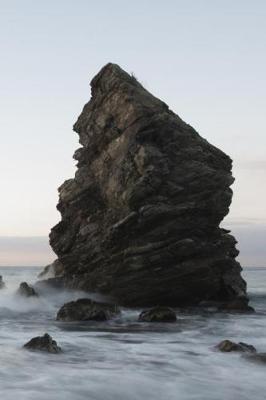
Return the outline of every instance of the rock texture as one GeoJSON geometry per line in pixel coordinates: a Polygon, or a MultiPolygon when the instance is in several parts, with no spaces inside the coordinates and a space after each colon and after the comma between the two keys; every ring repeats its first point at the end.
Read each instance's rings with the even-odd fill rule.
{"type": "Polygon", "coordinates": [[[141,322],[176,322],[177,320],[175,311],[170,308],[166,307],[155,307],[151,309],[143,311],[139,316],[138,320],[141,322]]]}
{"type": "Polygon", "coordinates": [[[236,343],[229,340],[224,340],[215,347],[222,352],[239,352],[256,353],[256,350],[254,346],[247,344],[243,342],[236,343]]]}
{"type": "Polygon", "coordinates": [[[239,300],[245,307],[248,302],[246,295],[246,285],[240,274],[241,268],[235,258],[238,254],[235,238],[226,230],[218,226],[228,212],[232,196],[231,186],[234,180],[231,171],[232,161],[228,156],[205,140],[191,127],[170,110],[166,104],[152,95],[133,77],[114,64],[107,64],[91,82],[91,99],[85,106],[74,127],[79,136],[81,147],[74,154],[78,168],[74,178],[68,180],[59,188],[60,198],[58,207],[63,219],[51,230],[50,241],[53,249],[57,254],[66,287],[97,291],[111,295],[120,304],[131,306],[180,306],[190,304],[194,305],[203,300],[228,301],[239,300]]]}
{"type": "Polygon", "coordinates": [[[62,349],[58,346],[56,341],[52,339],[52,337],[48,334],[46,333],[42,336],[35,337],[30,340],[30,341],[26,343],[23,347],[29,350],[40,351],[42,351],[55,354],[60,353],[61,353],[62,349]]]}
{"type": "Polygon", "coordinates": [[[106,321],[119,314],[120,310],[115,305],[104,303],[100,303],[86,298],[78,299],[78,300],[67,303],[62,306],[58,312],[56,319],[60,321],[87,321],[91,320],[96,321],[106,321]]]}

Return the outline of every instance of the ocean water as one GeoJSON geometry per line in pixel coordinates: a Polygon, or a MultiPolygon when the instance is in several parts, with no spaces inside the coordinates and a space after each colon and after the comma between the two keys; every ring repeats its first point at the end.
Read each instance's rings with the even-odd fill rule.
{"type": "Polygon", "coordinates": [[[266,352],[266,268],[246,268],[243,275],[247,281],[252,305],[257,310],[256,314],[239,315],[202,313],[194,315],[187,313],[179,314],[177,324],[156,324],[138,323],[137,318],[140,311],[123,309],[120,317],[110,322],[65,323],[54,320],[57,311],[64,302],[85,295],[81,293],[50,291],[45,293],[38,299],[24,299],[14,293],[21,281],[35,282],[40,268],[0,268],[7,287],[0,294],[0,381],[1,399],[10,400],[159,400],[264,400],[266,396],[266,365],[252,362],[237,354],[217,352],[213,347],[223,339],[246,342],[254,345],[258,351],[266,352]],[[64,353],[56,355],[26,351],[22,347],[28,340],[46,332],[50,333],[62,348],[64,353]]]}

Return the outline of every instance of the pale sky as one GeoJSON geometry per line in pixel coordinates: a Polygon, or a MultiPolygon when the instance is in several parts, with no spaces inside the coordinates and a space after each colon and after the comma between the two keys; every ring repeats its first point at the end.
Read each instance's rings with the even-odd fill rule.
{"type": "Polygon", "coordinates": [[[72,126],[90,96],[89,82],[104,64],[114,61],[129,72],[133,72],[146,88],[164,101],[181,117],[211,143],[228,153],[234,160],[233,172],[236,179],[230,215],[226,218],[223,225],[232,229],[238,238],[242,265],[265,265],[266,253],[265,237],[266,229],[266,137],[265,133],[266,87],[266,2],[262,0],[182,0],[136,0],[132,1],[118,0],[93,1],[83,0],[0,0],[0,144],[1,148],[0,167],[1,196],[0,219],[0,265],[39,265],[48,263],[54,256],[49,249],[47,237],[51,227],[61,219],[56,209],[57,188],[64,180],[74,176],[75,166],[72,155],[79,146],[77,136],[72,130],[72,126]]]}

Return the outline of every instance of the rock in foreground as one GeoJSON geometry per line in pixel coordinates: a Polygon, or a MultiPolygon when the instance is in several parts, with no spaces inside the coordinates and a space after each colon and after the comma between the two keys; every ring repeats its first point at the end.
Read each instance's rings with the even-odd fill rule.
{"type": "Polygon", "coordinates": [[[114,305],[105,303],[101,303],[94,301],[90,299],[84,298],[64,304],[58,312],[56,319],[60,321],[87,321],[91,320],[96,321],[106,321],[119,314],[119,309],[114,305]]]}
{"type": "Polygon", "coordinates": [[[26,282],[22,282],[17,292],[20,295],[24,297],[38,297],[38,295],[34,288],[31,286],[26,282]]]}
{"type": "Polygon", "coordinates": [[[52,338],[49,334],[46,333],[42,336],[35,337],[30,340],[30,341],[26,343],[23,347],[30,350],[41,351],[57,354],[55,353],[59,353],[63,350],[56,344],[58,343],[54,340],[52,338]]]}
{"type": "Polygon", "coordinates": [[[234,180],[231,173],[232,161],[226,154],[206,141],[191,127],[170,110],[167,105],[152,95],[133,77],[114,64],[107,64],[91,82],[91,100],[85,106],[74,127],[82,146],[74,155],[78,168],[74,179],[69,179],[59,188],[60,198],[58,207],[63,219],[51,230],[50,241],[53,249],[58,256],[58,263],[61,267],[60,272],[66,286],[111,295],[118,304],[130,306],[172,306],[195,305],[204,300],[231,302],[237,299],[245,308],[247,304],[246,283],[241,277],[241,268],[235,258],[238,254],[235,238],[219,225],[228,212],[232,196],[231,186],[234,180]]]}
{"type": "Polygon", "coordinates": [[[216,347],[222,352],[239,352],[256,353],[256,350],[254,346],[247,344],[243,342],[236,343],[229,340],[223,340],[223,341],[219,343],[216,347]]]}
{"type": "Polygon", "coordinates": [[[154,307],[154,308],[142,312],[139,316],[139,321],[142,322],[176,322],[176,319],[177,320],[175,311],[170,308],[166,307],[154,307]]]}

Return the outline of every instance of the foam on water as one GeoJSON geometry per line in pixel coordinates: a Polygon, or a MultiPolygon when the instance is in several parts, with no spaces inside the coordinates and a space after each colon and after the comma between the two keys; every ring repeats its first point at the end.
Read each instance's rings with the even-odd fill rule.
{"type": "Polygon", "coordinates": [[[246,269],[244,273],[251,293],[252,305],[258,310],[258,314],[240,315],[212,314],[180,314],[177,324],[145,324],[136,322],[139,310],[122,309],[122,315],[112,322],[64,323],[55,321],[55,316],[58,309],[64,302],[84,296],[84,293],[60,292],[52,290],[35,299],[24,299],[14,294],[21,281],[34,282],[39,271],[33,268],[1,268],[0,272],[7,284],[7,289],[0,291],[0,384],[2,398],[6,400],[83,400],[142,400],[146,399],[159,400],[265,400],[266,383],[265,376],[266,365],[252,363],[237,354],[225,354],[215,351],[213,347],[221,340],[226,338],[253,344],[260,351],[266,351],[266,269],[246,269]],[[63,349],[63,354],[57,355],[29,352],[21,348],[31,337],[49,332],[63,349]]]}

